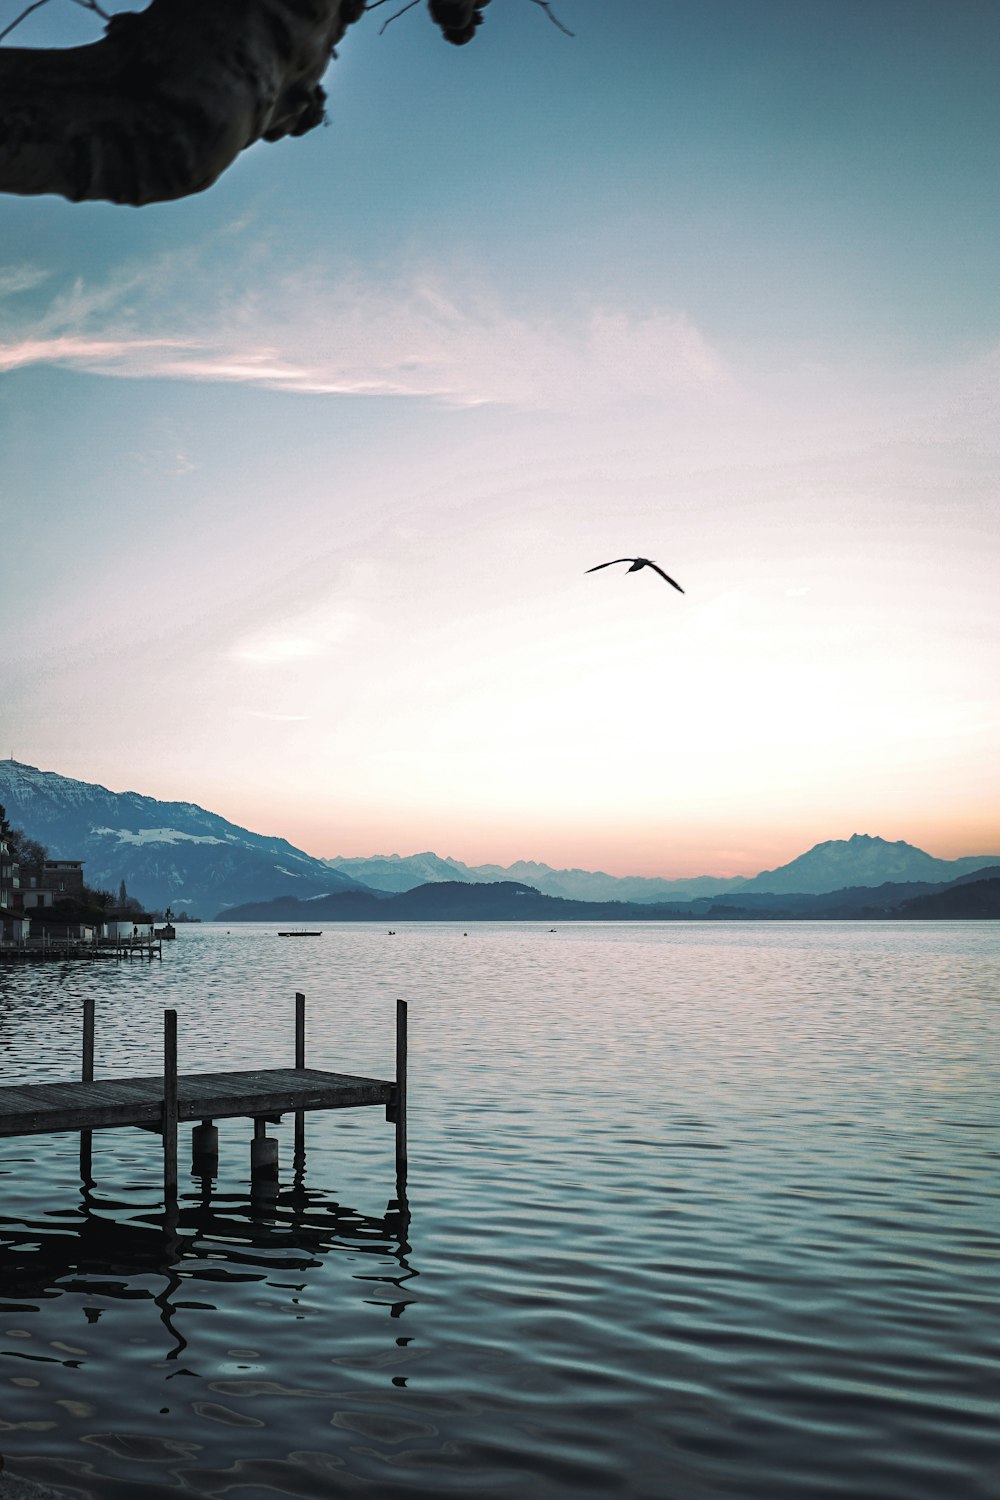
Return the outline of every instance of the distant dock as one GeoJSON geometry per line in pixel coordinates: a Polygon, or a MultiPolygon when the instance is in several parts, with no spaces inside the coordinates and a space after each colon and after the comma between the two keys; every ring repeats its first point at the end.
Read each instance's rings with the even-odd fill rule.
{"type": "Polygon", "coordinates": [[[90,1181],[92,1131],[135,1126],[162,1136],[165,1205],[177,1201],[177,1126],[186,1122],[200,1121],[192,1134],[192,1171],[205,1177],[218,1174],[218,1133],[214,1120],[244,1116],[255,1121],[251,1150],[251,1177],[264,1179],[278,1176],[278,1142],[266,1134],[267,1123],[279,1123],[283,1113],[295,1113],[295,1153],[303,1151],[305,1112],[371,1106],[384,1106],[387,1120],[395,1125],[396,1172],[405,1174],[407,1156],[406,1119],[407,1007],[401,999],[396,1004],[396,1076],[392,1081],[318,1070],[305,1067],[305,995],[296,993],[295,1067],[259,1069],[177,1075],[177,1012],[164,1011],[164,1073],[104,1081],[94,1079],[95,1002],[91,996],[83,1001],[83,1055],[80,1081],[0,1086],[0,1137],[79,1131],[81,1135],[81,1174],[90,1181]]]}

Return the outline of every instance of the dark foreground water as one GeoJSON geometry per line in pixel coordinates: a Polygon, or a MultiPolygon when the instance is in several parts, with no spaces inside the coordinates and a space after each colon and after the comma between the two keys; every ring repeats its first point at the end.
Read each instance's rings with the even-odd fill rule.
{"type": "Polygon", "coordinates": [[[183,1178],[177,1225],[163,1222],[159,1138],[135,1129],[95,1134],[92,1185],[82,1189],[75,1136],[0,1141],[0,1450],[16,1472],[92,1496],[407,1496],[648,1497],[654,1500],[996,1500],[1000,1490],[1000,1128],[1000,927],[996,924],[645,925],[544,927],[337,927],[298,943],[261,928],[184,928],[160,965],[0,968],[0,1082],[78,1077],[81,997],[97,995],[97,1076],[158,1070],[164,1006],[178,1008],[182,1070],[292,1063],[294,990],[308,992],[310,1063],[391,1077],[395,996],[410,1000],[410,1172],[405,1194],[394,1181],[393,1132],[377,1109],[308,1116],[304,1169],[294,1170],[290,1122],[282,1126],[278,1198],[249,1192],[249,1121],[223,1122],[219,1179],[183,1178]]]}

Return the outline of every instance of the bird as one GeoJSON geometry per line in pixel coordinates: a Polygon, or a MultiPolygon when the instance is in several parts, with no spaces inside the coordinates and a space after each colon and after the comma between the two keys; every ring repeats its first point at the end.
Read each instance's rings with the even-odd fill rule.
{"type": "Polygon", "coordinates": [[[638,557],[634,558],[624,557],[600,564],[585,571],[589,573],[622,562],[629,562],[631,565],[627,571],[631,573],[646,567],[650,567],[668,583],[683,594],[685,590],[656,563],[649,559],[638,557]]]}

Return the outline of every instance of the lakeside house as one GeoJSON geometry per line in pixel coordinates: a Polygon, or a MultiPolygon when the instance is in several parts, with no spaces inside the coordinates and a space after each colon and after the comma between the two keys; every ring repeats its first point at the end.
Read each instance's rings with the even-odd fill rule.
{"type": "Polygon", "coordinates": [[[99,942],[127,943],[153,940],[155,920],[148,913],[109,909],[101,920],[58,909],[60,902],[83,896],[85,888],[82,859],[46,859],[37,874],[23,875],[6,839],[0,839],[0,944],[19,946],[34,942],[49,943],[93,944],[99,942]]]}
{"type": "Polygon", "coordinates": [[[29,876],[20,882],[20,905],[27,910],[36,910],[50,907],[62,899],[82,896],[84,890],[83,861],[75,860],[45,859],[40,874],[29,876]]]}

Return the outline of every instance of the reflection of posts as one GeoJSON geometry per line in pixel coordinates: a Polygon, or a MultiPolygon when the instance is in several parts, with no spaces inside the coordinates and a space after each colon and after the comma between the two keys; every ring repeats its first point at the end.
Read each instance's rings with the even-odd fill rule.
{"type": "Polygon", "coordinates": [[[277,1139],[266,1135],[266,1117],[254,1117],[254,1136],[251,1143],[251,1180],[264,1179],[278,1179],[279,1153],[277,1139]]]}
{"type": "MultiPolygon", "coordinates": [[[[133,1315],[144,1321],[150,1286],[161,1288],[151,1299],[169,1339],[160,1341],[162,1359],[176,1361],[184,1351],[188,1321],[195,1327],[205,1314],[179,1293],[192,1285],[186,1275],[202,1276],[206,1240],[212,1241],[212,1282],[222,1282],[242,1295],[249,1282],[267,1283],[278,1268],[289,1268],[305,1293],[323,1277],[327,1256],[342,1263],[345,1274],[366,1284],[366,1297],[379,1287],[378,1302],[394,1319],[404,1315],[412,1299],[407,1283],[417,1275],[408,1238],[409,1212],[405,1199],[388,1201],[383,1214],[372,1215],[335,1199],[329,1191],[283,1190],[275,1186],[269,1194],[259,1188],[213,1197],[211,1189],[185,1199],[161,1216],[152,1211],[120,1220],[121,1199],[99,1197],[84,1187],[77,1214],[56,1218],[39,1234],[34,1214],[8,1218],[0,1201],[0,1232],[6,1244],[2,1294],[6,1305],[28,1303],[82,1287],[111,1314],[116,1303],[128,1302],[133,1315]]],[[[279,1303],[278,1312],[292,1321],[298,1310],[279,1303]]],[[[223,1307],[210,1292],[211,1283],[201,1283],[206,1300],[223,1307]]],[[[94,1322],[102,1309],[94,1305],[87,1314],[94,1322]]]]}
{"type": "Polygon", "coordinates": [[[407,1002],[397,998],[396,1007],[396,1076],[391,1101],[386,1108],[386,1119],[395,1123],[395,1152],[397,1173],[405,1180],[407,1161],[407,1126],[406,1119],[407,1097],[407,1002]]]}
{"type": "MultiPolygon", "coordinates": [[[[296,992],[295,999],[296,1004],[295,1023],[295,1069],[305,1069],[305,995],[301,992],[296,992]]],[[[298,1172],[304,1170],[304,1159],[305,1147],[304,1124],[305,1116],[304,1111],[300,1110],[295,1112],[294,1125],[294,1154],[293,1165],[298,1172]]]]}

